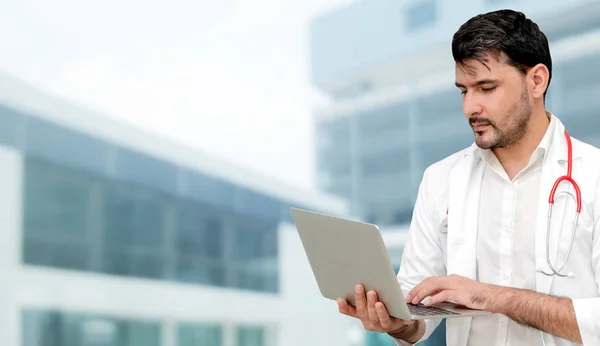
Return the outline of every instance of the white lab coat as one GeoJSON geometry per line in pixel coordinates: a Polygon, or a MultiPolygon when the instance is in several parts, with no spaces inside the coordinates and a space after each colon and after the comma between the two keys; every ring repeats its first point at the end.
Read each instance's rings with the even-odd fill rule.
{"type": "MultiPolygon", "coordinates": [[[[455,274],[476,280],[476,260],[477,216],[481,182],[485,164],[475,152],[473,145],[434,164],[426,169],[419,190],[398,277],[405,293],[427,277],[455,274]]],[[[600,150],[594,147],[572,138],[573,156],[572,176],[581,188],[582,207],[572,251],[562,273],[574,272],[575,278],[550,277],[534,271],[537,292],[572,298],[584,345],[600,345],[600,150]]],[[[549,272],[546,260],[546,234],[549,193],[556,179],[567,173],[567,148],[563,124],[552,114],[556,123],[552,143],[542,170],[539,204],[537,212],[538,222],[535,232],[536,266],[549,272]]],[[[552,262],[555,267],[561,264],[568,248],[575,211],[573,203],[565,205],[566,195],[558,192],[566,190],[573,191],[570,184],[561,183],[557,192],[557,201],[553,209],[550,250],[552,262]],[[562,228],[563,212],[569,213],[562,228]]],[[[451,318],[446,320],[447,345],[452,346],[466,346],[469,333],[471,318],[451,318]]],[[[542,332],[545,345],[573,345],[566,340],[542,332]]],[[[428,320],[425,338],[431,335],[440,320],[428,320]]]]}

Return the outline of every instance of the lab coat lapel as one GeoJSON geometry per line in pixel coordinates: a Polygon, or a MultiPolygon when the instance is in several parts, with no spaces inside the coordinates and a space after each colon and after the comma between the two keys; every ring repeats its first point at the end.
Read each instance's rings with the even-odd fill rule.
{"type": "Polygon", "coordinates": [[[476,250],[477,228],[479,206],[480,188],[475,184],[481,184],[484,168],[480,163],[479,157],[474,154],[473,147],[469,149],[463,158],[453,169],[450,174],[449,181],[448,239],[448,274],[456,274],[472,279],[476,279],[476,250]]]}
{"type": "MultiPolygon", "coordinates": [[[[455,274],[476,280],[476,247],[480,190],[477,184],[481,184],[484,168],[473,148],[467,149],[464,156],[451,171],[449,179],[449,197],[447,245],[448,256],[447,265],[447,274],[455,274]]],[[[468,317],[459,319],[447,319],[447,327],[458,332],[448,333],[448,345],[466,345],[472,319],[468,317]]]]}

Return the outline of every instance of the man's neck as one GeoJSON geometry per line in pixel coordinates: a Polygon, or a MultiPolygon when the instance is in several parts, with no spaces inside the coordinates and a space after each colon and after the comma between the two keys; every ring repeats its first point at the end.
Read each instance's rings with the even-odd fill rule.
{"type": "Polygon", "coordinates": [[[507,173],[511,180],[527,165],[533,153],[540,143],[544,136],[548,128],[550,121],[544,108],[532,114],[531,120],[528,126],[528,131],[519,142],[511,146],[505,148],[493,149],[492,150],[507,173]]]}

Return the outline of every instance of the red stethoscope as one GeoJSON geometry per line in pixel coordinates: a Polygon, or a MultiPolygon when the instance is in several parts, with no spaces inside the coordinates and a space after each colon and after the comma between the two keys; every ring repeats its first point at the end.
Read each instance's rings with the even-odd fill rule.
{"type": "MultiPolygon", "coordinates": [[[[546,260],[551,272],[548,273],[537,267],[536,271],[545,275],[550,276],[556,275],[562,277],[574,278],[574,273],[570,272],[566,274],[562,274],[561,272],[568,260],[573,244],[579,216],[581,211],[582,205],[580,188],[576,181],[572,177],[572,148],[571,137],[565,129],[564,133],[567,144],[568,158],[568,162],[567,174],[560,177],[556,180],[550,192],[548,201],[549,205],[547,223],[546,246],[546,260]],[[554,267],[550,259],[549,252],[550,229],[552,210],[556,193],[559,185],[565,181],[569,183],[574,187],[575,195],[568,191],[559,191],[569,195],[575,199],[577,204],[575,219],[572,230],[570,242],[567,253],[563,262],[558,269],[554,267]]],[[[440,231],[443,233],[447,233],[447,217],[446,222],[441,228],[446,230],[446,232],[440,231]]],[[[448,208],[446,211],[446,215],[448,215],[448,208]]]]}
{"type": "Polygon", "coordinates": [[[550,276],[556,275],[560,277],[565,277],[574,278],[574,273],[572,272],[565,274],[560,273],[566,264],[568,260],[573,244],[579,216],[581,211],[582,205],[580,188],[576,181],[572,177],[572,147],[571,138],[565,129],[564,134],[566,139],[568,152],[568,162],[567,174],[558,178],[555,183],[550,193],[548,215],[546,241],[546,257],[547,263],[552,273],[547,273],[540,268],[536,269],[536,271],[545,275],[550,276]],[[570,183],[573,187],[575,191],[575,197],[570,191],[561,191],[564,193],[568,194],[576,200],[577,206],[574,223],[572,229],[570,242],[566,256],[561,266],[557,269],[555,269],[551,262],[549,255],[550,226],[552,213],[552,208],[554,204],[554,199],[558,186],[563,181],[570,183]]]}

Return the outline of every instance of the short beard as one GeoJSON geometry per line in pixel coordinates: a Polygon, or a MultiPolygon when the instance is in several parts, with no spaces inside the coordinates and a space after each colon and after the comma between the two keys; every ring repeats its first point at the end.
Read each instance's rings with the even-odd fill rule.
{"type": "Polygon", "coordinates": [[[492,139],[486,142],[479,142],[477,139],[477,134],[475,140],[478,147],[486,149],[506,148],[519,142],[524,136],[527,133],[529,121],[532,115],[532,107],[528,101],[528,93],[526,87],[523,86],[520,100],[512,106],[508,112],[507,122],[508,126],[507,130],[501,131],[494,122],[487,118],[477,117],[473,117],[468,120],[471,125],[475,123],[488,124],[494,131],[492,139]]]}

